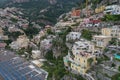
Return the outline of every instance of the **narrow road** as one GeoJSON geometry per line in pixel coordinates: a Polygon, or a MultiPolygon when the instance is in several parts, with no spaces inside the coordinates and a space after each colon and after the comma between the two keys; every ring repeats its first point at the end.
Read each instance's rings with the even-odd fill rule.
{"type": "Polygon", "coordinates": [[[91,75],[87,74],[85,74],[85,78],[88,80],[95,80],[91,75]]]}

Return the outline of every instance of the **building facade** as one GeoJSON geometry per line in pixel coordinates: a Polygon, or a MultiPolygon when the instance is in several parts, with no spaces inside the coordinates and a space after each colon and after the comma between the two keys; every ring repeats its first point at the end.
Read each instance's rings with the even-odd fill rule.
{"type": "Polygon", "coordinates": [[[111,29],[109,28],[102,28],[101,32],[103,34],[101,35],[107,36],[111,36],[111,29]]]}
{"type": "Polygon", "coordinates": [[[114,25],[114,26],[106,28],[104,28],[101,30],[102,34],[102,35],[106,36],[110,36],[114,38],[120,38],[120,25],[114,25]]]}
{"type": "Polygon", "coordinates": [[[80,10],[73,9],[71,13],[71,16],[74,17],[80,17],[80,10]]]}
{"type": "Polygon", "coordinates": [[[100,13],[104,12],[105,8],[105,6],[101,6],[95,9],[95,13],[100,13]]]}
{"type": "Polygon", "coordinates": [[[16,49],[26,48],[24,49],[28,48],[29,42],[29,40],[26,35],[22,35],[18,37],[16,41],[12,42],[9,46],[13,49],[18,50],[16,49]]]}
{"type": "Polygon", "coordinates": [[[79,40],[81,36],[81,33],[77,32],[70,32],[66,37],[66,41],[73,40],[79,40]]]}
{"type": "Polygon", "coordinates": [[[110,6],[106,6],[105,9],[104,13],[107,14],[115,15],[119,15],[120,13],[120,5],[108,5],[110,6]]]}
{"type": "Polygon", "coordinates": [[[103,49],[108,45],[109,41],[111,41],[111,36],[107,36],[99,35],[100,36],[95,35],[94,37],[93,35],[93,40],[95,43],[96,47],[99,47],[103,49]]]}
{"type": "Polygon", "coordinates": [[[68,51],[68,55],[63,58],[64,59],[64,63],[65,67],[69,69],[73,72],[77,73],[78,74],[84,74],[88,71],[91,66],[95,64],[96,60],[96,56],[94,54],[93,56],[92,49],[93,51],[92,45],[88,44],[90,43],[86,41],[81,40],[83,41],[79,41],[75,43],[72,49],[73,50],[68,51]],[[83,44],[80,43],[84,42],[83,43],[83,44]]]}

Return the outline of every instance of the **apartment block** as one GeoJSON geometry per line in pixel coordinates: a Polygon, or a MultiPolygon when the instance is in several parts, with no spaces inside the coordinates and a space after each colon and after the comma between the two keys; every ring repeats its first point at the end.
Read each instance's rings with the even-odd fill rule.
{"type": "Polygon", "coordinates": [[[115,15],[119,15],[120,13],[120,5],[108,5],[110,6],[106,6],[105,9],[104,13],[107,14],[115,15]]]}
{"type": "Polygon", "coordinates": [[[120,38],[120,25],[115,25],[111,27],[104,28],[101,30],[102,34],[102,35],[106,36],[110,36],[114,38],[120,38]]]}
{"type": "Polygon", "coordinates": [[[107,36],[99,35],[95,35],[94,37],[93,35],[93,40],[95,43],[96,47],[99,47],[103,49],[108,45],[109,41],[111,41],[111,36],[107,36]]]}
{"type": "Polygon", "coordinates": [[[102,28],[101,32],[103,34],[101,35],[107,36],[111,36],[111,29],[109,28],[102,28]]]}
{"type": "Polygon", "coordinates": [[[120,25],[116,25],[112,27],[111,30],[111,36],[116,38],[120,38],[120,25]]]}
{"type": "Polygon", "coordinates": [[[83,40],[82,38],[82,40],[75,42],[75,43],[72,48],[73,49],[68,51],[68,55],[63,58],[64,59],[64,63],[65,67],[72,71],[73,72],[77,73],[78,74],[85,74],[91,67],[92,66],[96,63],[96,57],[93,53],[94,49],[94,46],[93,45],[88,42],[90,41],[83,40]]]}
{"type": "Polygon", "coordinates": [[[105,6],[101,6],[95,9],[95,13],[100,13],[104,12],[105,8],[105,6]]]}

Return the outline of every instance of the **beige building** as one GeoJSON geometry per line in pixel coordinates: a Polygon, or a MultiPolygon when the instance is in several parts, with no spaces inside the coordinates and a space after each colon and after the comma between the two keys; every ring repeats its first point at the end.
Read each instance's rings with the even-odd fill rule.
{"type": "Polygon", "coordinates": [[[40,31],[38,35],[37,33],[37,35],[33,37],[32,41],[37,44],[39,44],[41,40],[42,37],[46,35],[47,34],[43,31],[40,31]]]}
{"type": "Polygon", "coordinates": [[[109,28],[102,28],[101,33],[102,31],[102,35],[107,36],[111,36],[111,29],[109,28]]]}
{"type": "Polygon", "coordinates": [[[40,58],[41,54],[41,51],[39,50],[32,50],[32,57],[33,59],[37,59],[40,58]]]}
{"type": "Polygon", "coordinates": [[[96,63],[96,57],[93,53],[94,49],[94,46],[93,45],[88,42],[90,41],[82,40],[81,41],[75,42],[75,43],[72,48],[72,50],[67,53],[69,54],[62,59],[64,59],[64,63],[65,67],[69,68],[73,71],[79,74],[85,74],[90,68],[90,67],[96,63]]]}
{"type": "Polygon", "coordinates": [[[104,4],[103,6],[101,6],[95,9],[95,13],[100,13],[104,12],[105,8],[104,4]]]}
{"type": "Polygon", "coordinates": [[[110,36],[114,38],[120,38],[120,25],[115,25],[113,26],[108,28],[104,28],[101,30],[102,34],[102,35],[106,36],[110,36]]]}
{"type": "Polygon", "coordinates": [[[96,34],[94,37],[93,35],[93,40],[95,43],[96,47],[99,47],[103,49],[108,45],[109,41],[111,41],[111,36],[107,36],[99,35],[97,36],[96,34]]]}
{"type": "Polygon", "coordinates": [[[84,52],[80,52],[80,53],[73,55],[75,56],[73,60],[74,60],[74,63],[71,63],[71,69],[74,71],[78,71],[78,73],[84,74],[88,71],[86,70],[89,70],[90,67],[95,64],[96,60],[95,55],[93,55],[89,53],[84,52]]]}
{"type": "Polygon", "coordinates": [[[120,38],[120,25],[116,25],[112,27],[111,30],[111,36],[116,38],[120,38]]]}
{"type": "Polygon", "coordinates": [[[29,39],[26,37],[28,36],[22,35],[20,36],[19,36],[17,40],[11,43],[10,46],[12,49],[16,49],[27,48],[29,44],[29,39]]]}

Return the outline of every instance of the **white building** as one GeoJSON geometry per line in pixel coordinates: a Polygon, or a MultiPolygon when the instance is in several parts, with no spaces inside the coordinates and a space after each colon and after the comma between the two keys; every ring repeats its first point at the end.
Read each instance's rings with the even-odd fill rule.
{"type": "Polygon", "coordinates": [[[113,26],[112,27],[111,32],[111,36],[116,38],[120,38],[120,25],[115,25],[113,26]]]}
{"type": "Polygon", "coordinates": [[[52,39],[46,39],[42,40],[40,44],[41,48],[46,49],[44,50],[49,49],[52,47],[52,39]]]}
{"type": "Polygon", "coordinates": [[[94,44],[93,44],[90,42],[85,40],[82,40],[75,42],[72,49],[72,52],[76,54],[80,52],[81,51],[86,51],[92,54],[93,54],[95,50],[94,49],[94,44]]]}
{"type": "Polygon", "coordinates": [[[81,33],[77,32],[70,32],[66,37],[66,41],[73,40],[79,40],[81,36],[81,33]]]}
{"type": "Polygon", "coordinates": [[[106,6],[104,13],[107,14],[117,15],[120,14],[120,6],[118,5],[109,5],[111,6],[106,6]]]}
{"type": "Polygon", "coordinates": [[[40,58],[41,54],[41,51],[39,50],[32,50],[32,58],[35,59],[40,58]]]}

